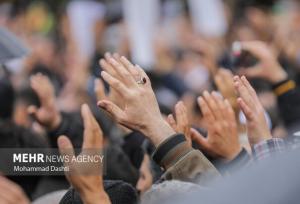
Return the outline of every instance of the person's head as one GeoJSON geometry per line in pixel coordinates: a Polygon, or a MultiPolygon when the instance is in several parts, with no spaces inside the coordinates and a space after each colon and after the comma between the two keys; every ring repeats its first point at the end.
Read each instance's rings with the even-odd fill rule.
{"type": "Polygon", "coordinates": [[[153,183],[153,177],[151,172],[150,159],[149,155],[145,154],[144,157],[142,164],[139,171],[140,173],[140,175],[138,181],[136,185],[136,189],[141,193],[143,193],[149,189],[153,183]]]}
{"type": "Polygon", "coordinates": [[[11,119],[13,112],[14,102],[15,98],[15,94],[14,89],[9,79],[4,77],[0,79],[0,97],[1,101],[0,112],[0,119],[11,119]]]}
{"type": "Polygon", "coordinates": [[[15,123],[22,126],[26,127],[30,127],[32,121],[28,113],[28,108],[30,105],[34,105],[38,107],[40,106],[40,103],[38,98],[35,92],[30,88],[25,88],[18,91],[17,90],[14,108],[14,112],[13,117],[15,123]]]}
{"type": "MultiPolygon", "coordinates": [[[[130,185],[122,181],[113,181],[105,180],[104,183],[104,187],[105,191],[108,195],[112,204],[132,204],[137,203],[138,197],[137,199],[137,194],[134,188],[130,185]]],[[[81,199],[79,194],[74,189],[70,189],[63,197],[60,202],[60,204],[72,204],[76,203],[77,204],[81,204],[83,203],[81,199]]]]}

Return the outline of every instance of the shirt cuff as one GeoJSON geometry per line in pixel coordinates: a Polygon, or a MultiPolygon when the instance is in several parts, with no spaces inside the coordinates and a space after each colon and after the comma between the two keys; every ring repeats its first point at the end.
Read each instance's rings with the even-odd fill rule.
{"type": "Polygon", "coordinates": [[[182,134],[176,134],[170,137],[157,147],[152,156],[153,160],[159,165],[165,169],[167,169],[174,164],[189,152],[193,150],[186,140],[184,135],[182,134]]]}
{"type": "Polygon", "coordinates": [[[254,145],[252,149],[252,154],[254,159],[257,160],[261,160],[269,157],[274,153],[279,152],[283,152],[285,149],[286,148],[284,140],[280,138],[271,138],[273,139],[266,140],[254,145]]]}

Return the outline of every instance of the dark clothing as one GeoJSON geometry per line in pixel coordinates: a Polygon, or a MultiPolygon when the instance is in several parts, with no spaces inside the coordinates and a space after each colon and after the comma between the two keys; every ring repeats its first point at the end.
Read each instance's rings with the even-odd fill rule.
{"type": "Polygon", "coordinates": [[[299,107],[300,101],[300,88],[296,86],[288,86],[282,91],[278,93],[275,92],[277,91],[279,87],[283,87],[289,84],[290,83],[296,83],[289,79],[285,80],[280,82],[276,84],[274,84],[272,88],[277,96],[278,105],[281,116],[285,124],[289,130],[293,131],[297,131],[298,128],[295,126],[300,123],[300,105],[299,107]]]}
{"type": "Polygon", "coordinates": [[[251,157],[245,149],[243,148],[241,152],[232,160],[228,162],[220,161],[221,160],[212,161],[212,162],[222,175],[225,174],[231,174],[240,169],[246,166],[250,163],[251,163],[252,159],[251,157]]]}
{"type": "Polygon", "coordinates": [[[194,182],[204,186],[206,185],[214,179],[220,177],[219,173],[212,163],[199,151],[192,148],[186,141],[184,135],[180,134],[177,134],[170,137],[165,141],[159,145],[153,154],[153,160],[162,167],[163,167],[166,171],[160,180],[171,180],[173,179],[190,182],[194,182]]]}
{"type": "MultiPolygon", "coordinates": [[[[0,144],[0,148],[44,148],[48,147],[46,140],[43,140],[42,137],[37,135],[28,129],[19,126],[10,121],[5,121],[1,120],[0,123],[0,136],[1,140],[0,144]]],[[[10,179],[22,187],[22,188],[29,197],[31,197],[36,188],[36,187],[38,183],[41,178],[40,176],[8,176],[9,180],[10,179]]]]}
{"type": "MultiPolygon", "coordinates": [[[[57,147],[57,138],[62,135],[69,137],[73,144],[74,148],[81,148],[83,140],[83,133],[84,129],[83,122],[82,118],[79,112],[75,112],[73,113],[61,113],[62,115],[62,119],[61,123],[57,128],[56,130],[48,132],[49,139],[52,147],[57,147]]],[[[113,123],[111,119],[101,110],[97,107],[91,107],[91,109],[93,113],[103,132],[104,136],[108,136],[109,137],[111,129],[113,128],[113,123]]]]}
{"type": "MultiPolygon", "coordinates": [[[[108,155],[106,161],[106,174],[104,174],[104,179],[115,180],[122,180],[131,184],[135,185],[139,177],[138,168],[132,165],[131,161],[128,155],[124,152],[122,148],[116,144],[109,143],[105,148],[106,155],[108,155]]],[[[83,140],[83,132],[84,128],[82,119],[79,113],[62,113],[62,122],[56,130],[49,132],[49,138],[51,142],[52,147],[57,147],[57,138],[61,135],[65,135],[70,138],[75,149],[76,148],[81,149],[82,144],[83,140]]],[[[103,112],[97,107],[92,109],[92,111],[103,132],[104,136],[109,137],[113,125],[109,118],[105,116],[103,112]]],[[[136,161],[139,163],[142,161],[136,161]]]]}
{"type": "MultiPolygon", "coordinates": [[[[130,185],[121,181],[104,181],[104,188],[110,199],[111,203],[112,204],[134,204],[138,202],[138,198],[136,190],[130,185]]],[[[79,194],[74,189],[70,189],[64,196],[61,200],[59,204],[83,204],[79,194]]]]}

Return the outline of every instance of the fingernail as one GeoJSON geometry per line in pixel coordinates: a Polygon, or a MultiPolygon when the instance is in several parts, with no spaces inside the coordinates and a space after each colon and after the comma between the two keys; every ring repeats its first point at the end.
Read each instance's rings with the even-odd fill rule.
{"type": "Polygon", "coordinates": [[[212,91],[212,95],[217,96],[219,95],[216,91],[212,91]]]}
{"type": "Polygon", "coordinates": [[[203,99],[200,95],[200,97],[198,97],[198,101],[199,103],[203,103],[203,99]]]}
{"type": "Polygon", "coordinates": [[[204,91],[203,93],[204,97],[209,97],[210,95],[208,91],[204,91]]]}
{"type": "Polygon", "coordinates": [[[105,62],[105,60],[104,59],[100,59],[100,64],[104,64],[105,62]]]}
{"type": "Polygon", "coordinates": [[[229,99],[225,99],[225,103],[227,106],[231,106],[228,100],[229,99]]]}
{"type": "Polygon", "coordinates": [[[100,75],[104,78],[106,78],[104,77],[108,75],[105,71],[101,71],[100,75]]]}

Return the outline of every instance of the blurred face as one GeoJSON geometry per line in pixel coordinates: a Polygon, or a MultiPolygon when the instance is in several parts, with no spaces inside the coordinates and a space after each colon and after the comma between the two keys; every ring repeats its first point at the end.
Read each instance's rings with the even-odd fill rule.
{"type": "Polygon", "coordinates": [[[27,109],[28,107],[26,104],[22,103],[18,102],[20,103],[16,103],[14,110],[14,120],[16,124],[22,126],[26,127],[30,127],[31,123],[30,119],[28,115],[27,109]]]}
{"type": "Polygon", "coordinates": [[[148,155],[146,154],[145,153],[144,159],[140,168],[140,176],[136,186],[136,189],[142,194],[148,190],[151,186],[153,183],[153,177],[151,173],[150,166],[150,159],[148,155]]]}
{"type": "Polygon", "coordinates": [[[247,18],[250,24],[255,30],[259,32],[259,33],[268,31],[270,27],[271,23],[270,25],[271,20],[270,15],[266,12],[260,9],[255,8],[251,8],[247,10],[247,18]]]}

